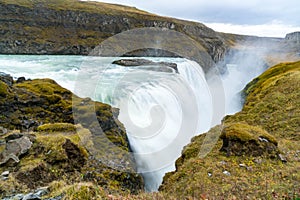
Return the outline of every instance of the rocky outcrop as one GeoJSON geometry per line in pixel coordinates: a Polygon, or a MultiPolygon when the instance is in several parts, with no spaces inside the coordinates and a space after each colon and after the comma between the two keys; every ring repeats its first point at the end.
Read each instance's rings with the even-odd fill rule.
{"type": "Polygon", "coordinates": [[[290,33],[286,35],[285,39],[289,41],[293,41],[297,43],[300,43],[300,32],[292,32],[294,33],[290,33]]]}
{"type": "Polygon", "coordinates": [[[221,150],[225,152],[227,156],[241,156],[243,155],[251,157],[252,156],[266,156],[274,158],[278,157],[279,151],[277,147],[278,143],[274,137],[261,128],[241,123],[234,123],[236,124],[231,124],[227,126],[223,129],[222,134],[220,138],[222,139],[223,143],[221,150]]]}
{"type": "Polygon", "coordinates": [[[113,64],[129,67],[146,66],[148,67],[143,69],[154,71],[167,72],[171,73],[174,72],[178,73],[177,63],[161,62],[154,62],[150,60],[144,59],[120,59],[122,60],[117,60],[112,63],[113,64]],[[157,67],[154,67],[155,65],[157,67]],[[153,67],[151,67],[152,65],[153,67]]]}
{"type": "MultiPolygon", "coordinates": [[[[147,27],[153,27],[172,30],[179,32],[189,37],[198,45],[199,51],[204,51],[210,55],[211,59],[216,62],[223,58],[226,47],[217,33],[202,24],[169,18],[162,17],[132,8],[102,3],[88,2],[69,0],[66,4],[59,1],[34,1],[34,2],[27,0],[17,3],[13,0],[0,2],[0,28],[1,32],[0,47],[0,53],[5,54],[75,54],[86,55],[90,53],[93,48],[109,37],[122,32],[136,28],[147,27]]],[[[148,49],[143,50],[136,49],[138,55],[147,56],[148,49]]],[[[186,44],[181,44],[181,41],[177,41],[178,48],[184,49],[186,44]]],[[[170,56],[167,51],[160,51],[160,54],[170,56]]],[[[126,54],[134,55],[134,52],[126,52],[126,54]]]]}
{"type": "Polygon", "coordinates": [[[130,156],[130,149],[124,126],[117,120],[118,110],[108,105],[87,99],[79,98],[50,79],[24,80],[18,83],[6,74],[2,75],[0,81],[0,172],[7,171],[11,172],[0,185],[0,199],[17,192],[22,193],[42,187],[47,187],[55,181],[66,181],[66,185],[86,181],[100,186],[108,192],[125,191],[129,193],[136,193],[143,189],[143,178],[136,172],[134,158],[130,156]]]}

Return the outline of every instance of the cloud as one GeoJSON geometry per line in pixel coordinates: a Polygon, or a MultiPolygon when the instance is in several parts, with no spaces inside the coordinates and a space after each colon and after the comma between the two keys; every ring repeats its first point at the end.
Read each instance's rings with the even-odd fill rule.
{"type": "Polygon", "coordinates": [[[171,2],[168,0],[154,0],[148,1],[144,0],[104,0],[104,2],[110,2],[134,6],[158,14],[171,16],[179,18],[194,19],[201,21],[220,23],[245,24],[261,24],[269,22],[273,20],[279,20],[285,23],[296,25],[300,25],[300,20],[298,20],[300,11],[300,1],[296,0],[287,0],[283,1],[279,0],[253,0],[249,1],[231,0],[190,0],[186,1],[178,0],[174,0],[171,2]]]}
{"type": "Polygon", "coordinates": [[[205,23],[205,25],[215,30],[216,31],[228,33],[233,33],[245,35],[251,35],[269,37],[285,37],[286,34],[300,30],[300,26],[297,26],[287,25],[281,22],[275,21],[271,23],[256,25],[241,25],[221,23],[205,23]]]}
{"type": "MultiPolygon", "coordinates": [[[[189,0],[185,1],[179,0],[150,0],[98,0],[100,1],[112,3],[121,4],[132,6],[154,13],[165,16],[169,16],[184,19],[192,20],[200,22],[217,24],[218,23],[236,25],[236,27],[245,28],[245,25],[250,25],[247,27],[255,28],[254,30],[265,30],[264,26],[271,25],[269,29],[275,30],[279,31],[276,35],[282,36],[283,32],[287,33],[290,29],[295,30],[288,26],[296,27],[300,27],[299,13],[300,13],[300,0],[251,0],[246,1],[234,0],[189,0]],[[280,21],[279,26],[273,23],[275,21],[280,21]],[[284,28],[281,32],[279,27],[284,28]]],[[[264,31],[265,35],[269,31],[264,31]]],[[[269,32],[273,37],[272,31],[269,32]]]]}

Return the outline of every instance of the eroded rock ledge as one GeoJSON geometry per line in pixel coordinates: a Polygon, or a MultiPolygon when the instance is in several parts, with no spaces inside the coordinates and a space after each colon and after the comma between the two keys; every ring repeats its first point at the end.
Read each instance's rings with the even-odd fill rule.
{"type": "Polygon", "coordinates": [[[177,65],[176,63],[164,62],[154,62],[150,60],[144,59],[122,59],[114,61],[113,62],[112,64],[115,64],[128,67],[133,67],[142,66],[146,67],[143,69],[154,71],[167,72],[171,73],[174,72],[179,73],[178,70],[177,65]],[[155,66],[157,67],[154,67],[155,66]]]}

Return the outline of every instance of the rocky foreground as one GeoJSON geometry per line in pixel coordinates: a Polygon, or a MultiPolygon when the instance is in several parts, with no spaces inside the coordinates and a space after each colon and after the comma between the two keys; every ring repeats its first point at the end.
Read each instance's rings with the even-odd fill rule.
{"type": "Polygon", "coordinates": [[[79,98],[49,79],[27,80],[20,78],[15,82],[10,75],[0,74],[0,81],[0,152],[0,172],[2,173],[0,183],[0,198],[7,197],[13,199],[31,192],[33,196],[39,193],[51,197],[70,199],[75,197],[90,187],[101,186],[101,190],[118,194],[136,194],[143,190],[143,178],[135,172],[134,160],[126,156],[130,151],[126,133],[121,123],[117,120],[118,110],[108,105],[86,99],[79,98]],[[91,118],[95,118],[98,123],[91,123],[91,118]],[[74,122],[74,115],[80,115],[76,119],[74,122]]]}
{"type": "MultiPolygon", "coordinates": [[[[119,161],[127,155],[121,153],[116,157],[105,158],[106,153],[101,155],[101,148],[96,147],[108,145],[96,133],[97,128],[94,124],[90,125],[83,123],[74,125],[71,106],[71,93],[57,85],[54,81],[48,79],[34,80],[25,80],[21,78],[15,81],[9,76],[2,73],[0,84],[0,106],[1,114],[0,123],[1,143],[0,170],[1,174],[0,187],[1,198],[12,199],[140,199],[276,199],[296,199],[300,197],[300,114],[300,62],[279,64],[271,68],[248,84],[244,90],[245,102],[243,110],[235,115],[225,117],[222,124],[213,128],[207,133],[193,138],[190,144],[184,148],[182,155],[176,162],[176,171],[166,174],[164,181],[160,188],[160,193],[143,193],[143,181],[140,175],[134,173],[134,159],[131,163],[119,161]],[[108,165],[104,161],[108,159],[112,160],[113,165],[108,165]],[[118,166],[128,171],[120,171],[118,166]]],[[[97,120],[102,127],[107,138],[119,148],[129,151],[128,143],[122,125],[112,116],[117,115],[117,110],[107,105],[75,97],[75,104],[84,118],[89,115],[88,108],[91,104],[96,105],[97,120]]]]}

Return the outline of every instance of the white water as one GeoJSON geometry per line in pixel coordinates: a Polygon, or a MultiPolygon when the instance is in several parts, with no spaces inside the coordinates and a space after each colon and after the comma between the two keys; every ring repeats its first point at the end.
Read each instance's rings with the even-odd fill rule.
{"type": "Polygon", "coordinates": [[[147,190],[152,191],[157,190],[162,181],[163,175],[167,172],[175,169],[175,160],[179,157],[183,147],[188,144],[192,136],[208,131],[214,125],[220,122],[220,117],[214,118],[215,113],[220,112],[212,102],[225,105],[223,115],[236,112],[241,109],[240,100],[237,95],[249,81],[263,71],[263,68],[256,69],[243,68],[239,65],[228,65],[228,73],[222,77],[222,87],[214,81],[206,81],[204,74],[200,66],[194,62],[178,58],[150,58],[154,61],[177,62],[179,74],[171,73],[156,72],[138,68],[128,68],[109,64],[117,58],[108,58],[73,56],[15,56],[0,55],[0,72],[9,73],[16,77],[23,76],[27,78],[52,78],[64,87],[83,97],[87,97],[110,104],[121,109],[119,119],[125,125],[138,167],[138,172],[143,174],[147,190]],[[212,94],[215,87],[224,90],[224,98],[212,99],[216,97],[212,94]]]}

